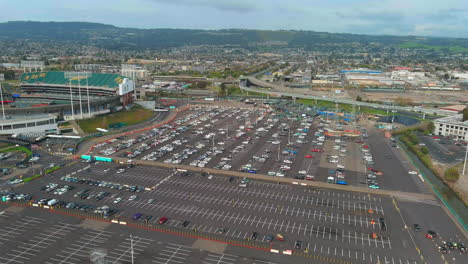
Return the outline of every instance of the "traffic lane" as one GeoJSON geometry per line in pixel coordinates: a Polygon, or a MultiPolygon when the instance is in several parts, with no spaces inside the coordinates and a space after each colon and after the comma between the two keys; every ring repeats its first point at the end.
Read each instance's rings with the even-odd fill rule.
{"type": "Polygon", "coordinates": [[[388,140],[383,137],[380,132],[372,128],[368,131],[369,135],[368,142],[375,165],[373,167],[383,172],[381,179],[383,188],[387,189],[410,192],[424,192],[424,189],[419,187],[411,177],[409,177],[408,171],[402,164],[399,158],[395,154],[388,143],[388,140]],[[391,160],[385,156],[392,156],[391,160]]]}
{"type": "Polygon", "coordinates": [[[439,252],[437,246],[442,245],[442,241],[461,242],[466,246],[468,241],[466,239],[441,206],[443,205],[408,201],[398,201],[398,205],[401,211],[403,217],[409,229],[409,231],[416,244],[420,249],[427,263],[443,263],[442,255],[449,263],[468,263],[468,254],[461,255],[456,250],[447,254],[443,254],[439,252]],[[438,237],[434,239],[428,239],[424,236],[428,230],[435,231],[438,235],[438,237]],[[420,232],[415,231],[413,227],[414,224],[418,224],[421,228],[420,232]]]}

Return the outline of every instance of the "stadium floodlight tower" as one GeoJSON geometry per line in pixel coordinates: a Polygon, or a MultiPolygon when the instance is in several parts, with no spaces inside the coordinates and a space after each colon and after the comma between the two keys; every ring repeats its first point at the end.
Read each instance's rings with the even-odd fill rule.
{"type": "Polygon", "coordinates": [[[0,74],[0,97],[2,109],[3,120],[6,120],[5,111],[4,109],[3,94],[1,82],[4,81],[4,74],[0,74]]]}
{"type": "Polygon", "coordinates": [[[38,69],[43,70],[45,64],[44,61],[21,61],[21,63],[20,64],[23,69],[24,72],[26,72],[26,68],[30,70],[29,71],[30,73],[33,69],[37,72],[38,69]]]}
{"type": "Polygon", "coordinates": [[[77,82],[78,80],[79,97],[80,105],[80,116],[82,120],[83,118],[83,109],[82,105],[81,86],[81,80],[86,78],[87,93],[88,113],[88,117],[92,116],[91,115],[90,105],[89,92],[88,78],[92,76],[92,72],[64,72],[64,78],[69,80],[70,94],[70,101],[71,105],[72,117],[74,119],[73,97],[72,86],[72,81],[76,80],[77,82]]]}

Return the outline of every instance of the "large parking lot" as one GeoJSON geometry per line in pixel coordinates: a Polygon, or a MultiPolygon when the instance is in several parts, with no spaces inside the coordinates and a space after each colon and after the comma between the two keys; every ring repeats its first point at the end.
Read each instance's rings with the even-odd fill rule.
{"type": "Polygon", "coordinates": [[[377,170],[370,171],[373,165],[373,159],[366,143],[366,130],[360,128],[352,117],[327,114],[318,116],[298,115],[293,113],[276,111],[269,108],[243,108],[212,106],[197,106],[182,114],[172,123],[143,133],[124,136],[98,144],[89,155],[113,156],[162,162],[170,164],[177,164],[262,174],[274,177],[285,177],[327,182],[346,185],[367,186],[380,189],[377,170]]]}
{"type": "Polygon", "coordinates": [[[204,105],[182,112],[172,122],[153,129],[118,137],[96,144],[89,155],[75,160],[66,160],[42,153],[38,163],[45,166],[55,163],[65,164],[56,172],[32,181],[15,185],[2,190],[0,208],[0,240],[1,250],[0,263],[85,263],[104,254],[108,263],[132,263],[132,254],[136,263],[227,263],[340,263],[344,264],[359,263],[466,263],[466,255],[455,249],[441,258],[438,248],[445,240],[465,245],[465,239],[450,222],[436,200],[407,193],[404,197],[372,194],[366,190],[384,188],[391,183],[399,188],[399,177],[407,177],[407,172],[397,177],[387,171],[400,165],[389,140],[383,142],[372,129],[368,140],[367,129],[354,116],[323,113],[303,115],[292,111],[280,111],[267,107],[237,107],[204,105]],[[335,184],[365,187],[356,192],[277,182],[278,178],[291,178],[335,184]],[[269,181],[225,175],[222,171],[230,171],[268,175],[269,181]],[[95,161],[91,157],[99,156],[108,161],[117,156],[131,162],[95,161]],[[179,165],[191,166],[197,170],[175,169],[179,165]],[[430,230],[437,231],[437,237],[425,238],[430,230]],[[150,166],[136,160],[158,161],[150,166]],[[437,219],[426,212],[437,212],[437,219]],[[25,207],[8,206],[16,202],[25,207]],[[209,173],[204,168],[218,169],[209,173]],[[415,224],[419,224],[421,230],[416,230],[415,224]]]}
{"type": "MultiPolygon", "coordinates": [[[[90,164],[80,162],[63,169],[62,173],[29,183],[18,189],[18,192],[31,194],[36,201],[43,198],[64,201],[63,207],[70,207],[69,212],[93,214],[97,208],[106,206],[115,211],[109,218],[138,224],[157,225],[162,217],[167,217],[166,225],[185,231],[202,234],[210,234],[221,240],[245,241],[251,240],[283,250],[293,250],[340,259],[373,263],[377,259],[387,259],[392,263],[416,263],[418,258],[414,249],[408,248],[399,239],[408,235],[402,229],[402,223],[389,198],[371,195],[257,181],[245,181],[248,187],[240,187],[241,179],[232,179],[218,175],[204,176],[200,174],[179,172],[160,168],[140,165],[132,168],[125,168],[125,172],[115,173],[122,166],[114,163],[104,163],[90,164]],[[58,184],[51,191],[43,187],[51,183],[58,184]],[[66,185],[73,189],[63,192],[56,192],[66,185]],[[88,190],[86,196],[76,196],[84,190],[88,190]],[[71,178],[84,180],[81,183],[70,181],[71,178]],[[277,233],[285,238],[284,242],[278,240],[277,233]],[[386,227],[382,228],[380,218],[384,219],[386,227]],[[105,187],[104,183],[113,183],[112,187],[105,187]],[[104,192],[108,194],[102,198],[97,198],[104,192]],[[130,190],[133,186],[138,187],[135,192],[130,190]],[[136,214],[142,214],[136,219],[136,214]]],[[[50,234],[73,232],[73,226],[65,224],[37,237],[45,238],[50,234]]],[[[48,243],[43,241],[32,239],[33,243],[48,243]]],[[[99,235],[101,240],[106,235],[99,235]]]]}

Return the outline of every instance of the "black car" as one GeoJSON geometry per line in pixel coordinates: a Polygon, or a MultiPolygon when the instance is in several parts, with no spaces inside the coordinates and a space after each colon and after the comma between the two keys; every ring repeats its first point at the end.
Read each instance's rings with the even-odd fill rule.
{"type": "Polygon", "coordinates": [[[460,253],[465,254],[467,251],[466,247],[462,245],[461,247],[459,244],[458,248],[460,252],[460,253]]]}
{"type": "Polygon", "coordinates": [[[252,241],[253,240],[256,240],[258,237],[258,233],[257,232],[253,232],[251,236],[252,241]]]}
{"type": "Polygon", "coordinates": [[[421,232],[421,228],[418,224],[414,224],[414,226],[413,226],[415,231],[419,232],[420,230],[421,232]]]}
{"type": "Polygon", "coordinates": [[[229,182],[232,182],[236,179],[234,177],[230,177],[229,180],[229,182]]]}
{"type": "Polygon", "coordinates": [[[302,247],[303,242],[302,241],[298,241],[298,239],[295,243],[295,244],[294,248],[297,249],[301,249],[302,247]]]}
{"type": "Polygon", "coordinates": [[[448,253],[448,249],[444,246],[439,246],[438,248],[440,252],[444,253],[442,254],[447,254],[448,253]]]}
{"type": "Polygon", "coordinates": [[[437,236],[437,233],[435,231],[429,230],[428,233],[429,234],[434,238],[438,237],[437,236]]]}
{"type": "Polygon", "coordinates": [[[444,241],[446,242],[443,242],[446,247],[450,249],[454,249],[458,246],[457,245],[449,241],[444,241]]]}
{"type": "Polygon", "coordinates": [[[219,228],[218,231],[218,233],[223,234],[225,234],[227,232],[227,228],[219,228]]]}
{"type": "Polygon", "coordinates": [[[385,218],[381,217],[379,219],[381,230],[386,231],[387,227],[386,229],[386,224],[384,219],[385,218]]]}
{"type": "Polygon", "coordinates": [[[190,221],[186,221],[188,220],[184,221],[182,224],[182,227],[187,227],[190,223],[190,221]]]}

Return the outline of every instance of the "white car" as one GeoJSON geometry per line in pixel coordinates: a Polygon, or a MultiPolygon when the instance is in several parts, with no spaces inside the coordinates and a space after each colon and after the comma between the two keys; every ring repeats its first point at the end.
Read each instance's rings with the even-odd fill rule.
{"type": "Polygon", "coordinates": [[[123,198],[119,197],[117,198],[112,202],[115,204],[119,203],[119,202],[123,200],[121,199],[123,198]]]}
{"type": "Polygon", "coordinates": [[[308,173],[304,170],[302,170],[297,173],[304,175],[308,173]]]}
{"type": "Polygon", "coordinates": [[[416,175],[419,174],[415,171],[409,171],[408,173],[411,175],[416,175]]]}

